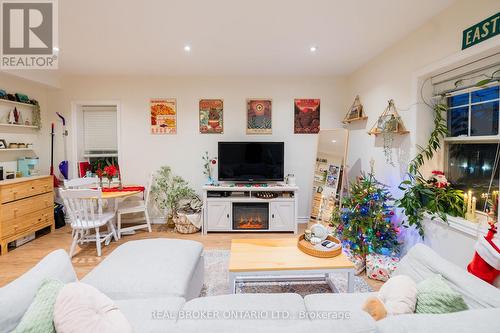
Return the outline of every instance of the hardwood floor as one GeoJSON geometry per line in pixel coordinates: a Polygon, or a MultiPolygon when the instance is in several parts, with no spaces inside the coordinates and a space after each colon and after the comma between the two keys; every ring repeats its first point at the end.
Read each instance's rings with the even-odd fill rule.
{"type": "MultiPolygon", "coordinates": [[[[117,242],[113,241],[109,246],[103,246],[101,258],[96,256],[96,249],[94,243],[90,243],[81,248],[77,247],[77,251],[72,260],[75,271],[80,279],[84,276],[98,264],[118,246],[128,241],[132,240],[152,238],[167,238],[188,239],[198,241],[204,244],[206,249],[229,249],[232,238],[274,238],[289,237],[294,236],[289,233],[243,233],[239,234],[229,233],[211,233],[207,235],[203,235],[200,233],[185,235],[177,233],[163,225],[154,225],[152,234],[140,229],[135,235],[124,236],[117,242]]],[[[0,288],[15,279],[30,269],[45,256],[52,251],[63,248],[68,252],[71,242],[71,229],[68,225],[49,234],[39,237],[31,242],[11,251],[5,255],[0,256],[0,288]]],[[[378,290],[382,284],[381,282],[372,280],[362,276],[366,281],[374,290],[378,290]]],[[[307,225],[303,224],[299,226],[299,232],[304,230],[307,225]]]]}

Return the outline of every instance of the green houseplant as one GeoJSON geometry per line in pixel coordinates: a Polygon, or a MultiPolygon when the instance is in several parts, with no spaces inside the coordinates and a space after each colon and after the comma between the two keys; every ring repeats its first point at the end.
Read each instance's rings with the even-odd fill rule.
{"type": "Polygon", "coordinates": [[[163,166],[155,173],[154,181],[151,190],[151,195],[158,208],[166,213],[169,222],[178,215],[179,211],[186,211],[192,213],[196,213],[201,211],[200,201],[194,190],[190,187],[188,182],[181,177],[174,174],[169,166],[163,166]]]}
{"type": "Polygon", "coordinates": [[[463,192],[450,186],[439,187],[429,183],[422,175],[419,171],[420,167],[424,165],[425,161],[433,158],[435,153],[441,148],[441,141],[448,133],[445,115],[447,111],[447,106],[443,104],[437,104],[433,107],[434,117],[434,128],[425,147],[418,146],[419,152],[410,162],[408,168],[407,179],[403,180],[398,188],[403,191],[403,196],[395,202],[397,207],[401,208],[408,219],[406,227],[413,226],[417,229],[421,237],[425,237],[422,222],[425,213],[432,214],[432,219],[439,216],[443,221],[447,222],[447,215],[456,216],[463,216],[463,192]]]}

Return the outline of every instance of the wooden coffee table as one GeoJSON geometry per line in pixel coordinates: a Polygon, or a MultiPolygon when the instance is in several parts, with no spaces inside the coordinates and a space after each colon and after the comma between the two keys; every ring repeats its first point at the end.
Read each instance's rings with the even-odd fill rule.
{"type": "Polygon", "coordinates": [[[233,239],[231,245],[231,251],[229,267],[230,290],[235,294],[237,282],[256,281],[311,281],[322,280],[327,282],[334,292],[338,291],[329,277],[330,273],[347,272],[347,292],[353,292],[354,265],[343,253],[333,258],[318,258],[305,254],[297,248],[297,238],[282,238],[278,239],[233,239]]]}

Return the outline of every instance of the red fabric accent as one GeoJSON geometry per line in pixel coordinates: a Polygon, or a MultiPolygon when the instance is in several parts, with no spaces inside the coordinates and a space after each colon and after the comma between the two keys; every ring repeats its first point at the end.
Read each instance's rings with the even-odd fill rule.
{"type": "MultiPolygon", "coordinates": [[[[492,285],[496,278],[500,275],[500,271],[490,265],[476,252],[475,253],[473,259],[467,267],[468,272],[485,281],[492,285]]],[[[490,223],[490,227],[487,234],[484,238],[492,247],[498,253],[500,253],[500,249],[492,242],[493,238],[497,231],[496,226],[492,223],[490,223]]]]}
{"type": "Polygon", "coordinates": [[[467,267],[468,272],[485,281],[492,285],[498,275],[500,275],[500,271],[499,271],[492,267],[487,263],[476,253],[475,253],[474,257],[470,264],[467,267]]]}
{"type": "Polygon", "coordinates": [[[141,186],[126,186],[121,189],[120,189],[117,187],[105,188],[101,188],[102,192],[128,192],[139,191],[143,192],[145,189],[145,187],[141,186]]]}
{"type": "Polygon", "coordinates": [[[90,170],[90,163],[86,161],[82,162],[79,162],[79,177],[81,178],[85,176],[87,170],[90,170]]]}

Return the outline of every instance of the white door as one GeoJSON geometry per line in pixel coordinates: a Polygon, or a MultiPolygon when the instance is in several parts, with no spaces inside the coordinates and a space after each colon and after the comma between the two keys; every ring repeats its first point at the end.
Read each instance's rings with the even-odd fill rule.
{"type": "Polygon", "coordinates": [[[231,202],[208,202],[207,207],[207,221],[208,219],[207,228],[208,231],[232,231],[231,220],[231,202]]]}
{"type": "Polygon", "coordinates": [[[270,230],[275,231],[294,231],[295,229],[294,224],[296,223],[295,219],[294,202],[270,202],[270,230]]]}

